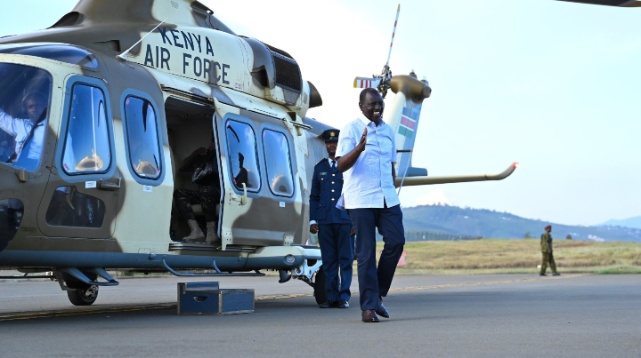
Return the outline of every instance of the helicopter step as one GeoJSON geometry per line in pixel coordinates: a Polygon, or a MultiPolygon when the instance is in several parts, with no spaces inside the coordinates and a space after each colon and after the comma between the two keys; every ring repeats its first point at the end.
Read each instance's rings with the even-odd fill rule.
{"type": "Polygon", "coordinates": [[[216,243],[207,243],[203,241],[201,242],[173,242],[169,244],[169,251],[179,251],[183,250],[194,251],[214,251],[219,250],[219,242],[217,246],[216,243]]]}

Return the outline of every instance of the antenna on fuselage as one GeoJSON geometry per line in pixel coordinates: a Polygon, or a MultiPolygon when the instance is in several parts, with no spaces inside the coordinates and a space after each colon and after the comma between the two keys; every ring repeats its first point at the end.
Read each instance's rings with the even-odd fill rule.
{"type": "Polygon", "coordinates": [[[119,58],[123,60],[126,60],[125,56],[129,53],[131,49],[138,45],[139,43],[143,41],[145,37],[152,33],[160,26],[166,22],[169,18],[170,17],[167,17],[146,34],[143,36],[129,48],[117,56],[119,58]]]}

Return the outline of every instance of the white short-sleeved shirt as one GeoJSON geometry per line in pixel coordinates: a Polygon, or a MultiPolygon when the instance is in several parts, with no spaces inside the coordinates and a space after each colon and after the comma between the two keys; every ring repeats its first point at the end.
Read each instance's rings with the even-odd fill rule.
{"type": "Polygon", "coordinates": [[[340,132],[336,155],[338,157],[344,156],[354,149],[359,142],[365,127],[368,128],[366,148],[360,155],[353,167],[343,173],[344,180],[343,189],[343,205],[346,209],[369,208],[379,208],[390,207],[401,204],[394,186],[392,174],[392,167],[396,160],[396,149],[394,132],[390,126],[381,120],[378,126],[362,115],[356,119],[346,124],[340,132]]]}

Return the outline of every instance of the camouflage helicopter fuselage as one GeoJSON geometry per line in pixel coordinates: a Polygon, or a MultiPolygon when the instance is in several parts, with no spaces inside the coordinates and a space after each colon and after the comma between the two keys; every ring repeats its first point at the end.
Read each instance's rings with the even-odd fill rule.
{"type": "MultiPolygon", "coordinates": [[[[329,126],[304,117],[308,109],[321,104],[320,96],[312,84],[303,80],[297,62],[285,52],[251,38],[238,36],[213,16],[213,12],[197,1],[82,0],[50,29],[0,38],[0,70],[5,80],[0,95],[0,109],[10,118],[24,118],[19,105],[26,94],[34,89],[48,97],[41,156],[33,167],[9,161],[0,165],[0,203],[5,227],[0,236],[0,266],[36,271],[72,268],[86,273],[95,268],[173,269],[178,268],[218,268],[223,271],[246,271],[260,269],[298,269],[321,258],[318,249],[304,246],[308,238],[308,171],[323,156],[323,144],[316,136],[329,126]],[[194,188],[188,177],[178,171],[180,164],[195,148],[206,147],[214,137],[222,195],[218,208],[217,245],[182,243],[186,225],[173,209],[173,193],[176,188],[194,188]],[[244,156],[250,179],[244,186],[234,182],[240,153],[244,156]]],[[[313,270],[304,273],[310,280],[313,270]]]]}

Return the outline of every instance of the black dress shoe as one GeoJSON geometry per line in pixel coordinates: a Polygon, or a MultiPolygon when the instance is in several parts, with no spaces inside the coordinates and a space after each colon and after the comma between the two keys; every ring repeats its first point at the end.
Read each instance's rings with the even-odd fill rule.
{"type": "Polygon", "coordinates": [[[379,305],[375,310],[376,314],[377,314],[385,318],[389,318],[390,316],[388,311],[384,305],[382,299],[380,299],[379,304],[379,305]]]}
{"type": "Polygon", "coordinates": [[[338,302],[334,301],[325,301],[324,303],[320,304],[319,303],[319,308],[336,308],[339,306],[338,302]]]}
{"type": "Polygon", "coordinates": [[[341,308],[349,308],[349,304],[347,300],[342,300],[338,302],[338,306],[336,307],[341,308]]]}
{"type": "Polygon", "coordinates": [[[366,323],[374,323],[379,322],[379,319],[377,315],[376,314],[375,310],[366,310],[362,311],[362,321],[366,323]]]}

